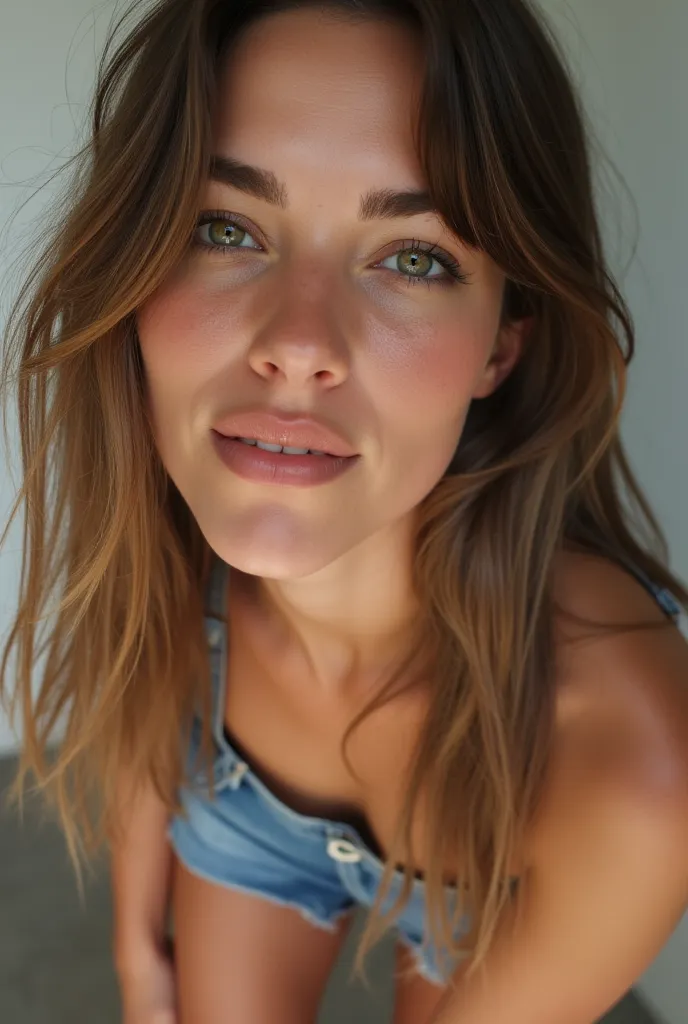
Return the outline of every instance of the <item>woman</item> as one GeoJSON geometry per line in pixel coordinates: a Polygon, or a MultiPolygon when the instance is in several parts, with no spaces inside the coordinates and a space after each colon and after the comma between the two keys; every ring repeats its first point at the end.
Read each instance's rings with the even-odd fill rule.
{"type": "Polygon", "coordinates": [[[45,250],[43,276],[23,318],[14,316],[30,559],[12,642],[19,647],[18,686],[7,701],[26,716],[23,765],[57,801],[75,864],[105,836],[112,849],[116,958],[127,1024],[302,1024],[312,1020],[356,906],[371,909],[356,963],[390,924],[399,938],[394,1024],[590,1024],[620,997],[665,943],[688,900],[688,650],[675,624],[688,592],[668,568],[663,538],[624,460],[617,428],[634,338],[628,309],[606,269],[594,207],[582,116],[554,40],[523,0],[342,0],[324,5],[295,0],[163,0],[142,17],[101,73],[93,114],[92,161],[45,250]],[[68,574],[38,697],[32,699],[33,627],[58,569],[68,574]],[[67,731],[54,765],[45,761],[46,740],[63,712],[67,731]],[[60,441],[56,502],[44,490],[48,452],[60,441]],[[650,539],[636,538],[619,483],[632,495],[650,539]],[[55,529],[67,513],[67,538],[57,558],[55,529]],[[174,922],[174,960],[167,950],[167,908],[174,922]],[[51,370],[55,393],[48,417],[45,384],[51,370]]]}

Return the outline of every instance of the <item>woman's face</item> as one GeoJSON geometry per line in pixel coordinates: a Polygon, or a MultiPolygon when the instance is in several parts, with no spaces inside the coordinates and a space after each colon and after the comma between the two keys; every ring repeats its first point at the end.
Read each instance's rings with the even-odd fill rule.
{"type": "Polygon", "coordinates": [[[256,22],[223,65],[213,153],[271,172],[283,188],[279,206],[218,181],[206,182],[198,214],[212,213],[216,222],[196,229],[199,243],[138,312],[137,321],[156,442],[165,467],[191,509],[211,547],[240,571],[275,579],[306,577],[364,544],[405,532],[414,509],[442,478],[456,448],[471,400],[488,395],[510,371],[519,355],[519,329],[498,329],[505,276],[485,254],[469,251],[432,212],[382,218],[374,208],[361,220],[362,197],[375,190],[419,190],[425,185],[412,145],[413,118],[420,93],[423,55],[411,31],[382,21],[352,24],[305,8],[256,22]],[[220,417],[255,406],[317,415],[339,428],[360,456],[354,468],[330,482],[306,488],[249,481],[234,474],[217,456],[210,430],[220,417]],[[441,261],[453,261],[468,281],[458,281],[441,261]],[[440,256],[408,252],[413,240],[440,256]]]}

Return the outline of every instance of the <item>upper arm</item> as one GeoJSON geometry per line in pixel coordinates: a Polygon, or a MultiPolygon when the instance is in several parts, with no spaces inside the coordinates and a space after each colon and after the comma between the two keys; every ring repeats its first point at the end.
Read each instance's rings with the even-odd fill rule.
{"type": "Polygon", "coordinates": [[[688,647],[676,629],[611,635],[571,649],[566,658],[563,711],[558,720],[549,771],[539,810],[529,835],[524,872],[516,900],[503,917],[482,969],[470,975],[462,965],[456,973],[454,990],[435,1019],[438,1024],[592,1024],[621,997],[661,950],[688,904],[688,647]]]}
{"type": "Polygon", "coordinates": [[[455,994],[447,1003],[436,1024],[568,1024],[592,1024],[617,1001],[656,956],[676,926],[688,900],[688,802],[677,795],[663,797],[654,805],[629,799],[594,798],[586,807],[578,806],[544,861],[533,865],[522,880],[518,918],[512,911],[504,918],[481,973],[462,978],[459,971],[455,994]]]}

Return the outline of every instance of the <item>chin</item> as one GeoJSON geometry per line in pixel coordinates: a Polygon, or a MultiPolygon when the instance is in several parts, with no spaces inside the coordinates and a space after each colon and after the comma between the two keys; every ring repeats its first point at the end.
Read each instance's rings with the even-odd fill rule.
{"type": "Polygon", "coordinates": [[[235,537],[228,539],[226,535],[209,543],[218,556],[229,565],[245,574],[267,579],[278,580],[300,579],[313,575],[332,563],[341,556],[342,552],[330,546],[314,543],[312,538],[308,541],[299,543],[295,541],[278,543],[274,537],[271,542],[265,540],[257,541],[255,537],[248,542],[242,543],[235,537]]]}

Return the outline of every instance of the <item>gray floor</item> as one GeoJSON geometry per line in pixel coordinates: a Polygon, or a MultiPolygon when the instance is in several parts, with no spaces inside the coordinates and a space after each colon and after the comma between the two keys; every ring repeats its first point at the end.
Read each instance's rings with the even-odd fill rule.
{"type": "MultiPolygon", "coordinates": [[[[14,761],[0,758],[0,986],[0,1020],[5,1024],[73,1024],[84,1019],[84,1011],[89,1010],[88,1019],[103,1024],[119,1024],[118,992],[110,961],[110,911],[109,888],[105,871],[87,885],[85,905],[80,904],[64,843],[54,823],[40,822],[36,807],[28,806],[24,826],[5,807],[5,793],[14,769],[14,761]]],[[[389,1021],[391,1002],[390,977],[392,942],[385,940],[371,953],[369,974],[373,988],[372,995],[358,984],[346,986],[352,951],[363,923],[361,918],[352,931],[329,983],[318,1024],[385,1024],[389,1021]]],[[[652,1024],[653,1020],[632,993],[604,1018],[604,1024],[652,1024]]]]}

